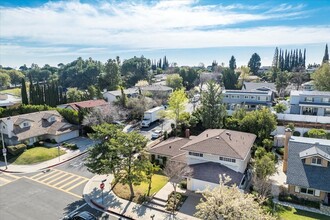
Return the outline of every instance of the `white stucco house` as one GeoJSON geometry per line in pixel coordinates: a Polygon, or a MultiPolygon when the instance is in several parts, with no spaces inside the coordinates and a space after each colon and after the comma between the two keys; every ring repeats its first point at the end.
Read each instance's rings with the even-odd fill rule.
{"type": "Polygon", "coordinates": [[[244,174],[251,156],[251,149],[256,138],[255,134],[222,129],[209,129],[197,136],[191,136],[188,138],[171,138],[160,143],[150,149],[149,152],[151,154],[152,160],[159,160],[160,164],[168,160],[173,160],[179,162],[185,163],[192,169],[193,173],[191,177],[187,178],[187,189],[192,191],[203,190],[208,186],[212,188],[219,184],[219,174],[225,174],[231,177],[231,182],[228,184],[235,184],[240,187],[242,184],[244,178],[244,174]]]}
{"type": "Polygon", "coordinates": [[[0,131],[3,133],[4,141],[7,145],[14,145],[20,143],[27,142],[28,144],[32,144],[38,140],[53,139],[58,143],[80,136],[77,127],[65,121],[63,117],[55,110],[51,110],[49,111],[44,111],[14,116],[4,118],[0,118],[0,131]]]}

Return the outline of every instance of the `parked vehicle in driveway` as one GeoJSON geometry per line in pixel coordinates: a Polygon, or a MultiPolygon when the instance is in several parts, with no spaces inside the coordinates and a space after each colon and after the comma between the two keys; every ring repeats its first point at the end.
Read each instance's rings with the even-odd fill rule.
{"type": "Polygon", "coordinates": [[[75,212],[70,215],[65,217],[64,219],[67,220],[97,220],[97,219],[94,215],[87,211],[84,211],[80,212],[75,212]]]}
{"type": "Polygon", "coordinates": [[[162,136],[163,135],[163,131],[161,130],[153,130],[151,136],[152,139],[156,139],[162,136]]]}
{"type": "Polygon", "coordinates": [[[160,111],[164,110],[165,109],[164,106],[159,106],[157,107],[156,107],[145,112],[144,113],[144,117],[142,123],[141,121],[141,126],[144,127],[149,127],[151,123],[152,123],[160,119],[160,114],[159,116],[160,111]]]}

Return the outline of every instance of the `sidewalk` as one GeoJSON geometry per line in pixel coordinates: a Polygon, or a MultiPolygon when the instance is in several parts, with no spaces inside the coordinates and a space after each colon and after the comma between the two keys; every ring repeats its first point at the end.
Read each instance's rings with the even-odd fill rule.
{"type": "Polygon", "coordinates": [[[60,149],[65,150],[68,152],[65,154],[50,160],[36,164],[30,165],[17,165],[9,164],[9,162],[6,170],[5,163],[1,161],[0,164],[0,171],[12,173],[30,173],[35,172],[58,165],[72,159],[81,155],[85,153],[88,148],[93,145],[95,145],[93,141],[87,138],[83,137],[79,137],[66,141],[68,143],[76,143],[79,148],[78,150],[73,150],[75,151],[64,149],[66,148],[62,148],[60,149]]]}
{"type": "Polygon", "coordinates": [[[103,210],[114,214],[118,214],[129,219],[148,219],[159,220],[172,219],[193,220],[198,218],[178,212],[174,218],[168,213],[157,210],[126,200],[122,199],[118,197],[110,190],[113,177],[112,175],[96,175],[86,184],[84,189],[83,194],[85,200],[91,207],[95,206],[103,210]],[[102,192],[100,188],[100,185],[103,180],[105,185],[103,192],[103,200],[102,197],[102,192]]]}

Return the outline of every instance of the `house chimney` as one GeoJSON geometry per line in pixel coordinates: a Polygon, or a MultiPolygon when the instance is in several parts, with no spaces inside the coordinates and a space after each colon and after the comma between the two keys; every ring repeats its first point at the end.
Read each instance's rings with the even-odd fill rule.
{"type": "Polygon", "coordinates": [[[206,137],[208,137],[208,134],[206,134],[206,137]]]}
{"type": "Polygon", "coordinates": [[[185,137],[188,138],[190,137],[190,129],[186,129],[185,132],[185,137]]]}
{"type": "Polygon", "coordinates": [[[286,172],[287,170],[288,156],[288,149],[289,141],[291,137],[292,133],[292,130],[290,128],[286,128],[285,131],[284,149],[283,162],[283,172],[287,173],[286,172]]]}

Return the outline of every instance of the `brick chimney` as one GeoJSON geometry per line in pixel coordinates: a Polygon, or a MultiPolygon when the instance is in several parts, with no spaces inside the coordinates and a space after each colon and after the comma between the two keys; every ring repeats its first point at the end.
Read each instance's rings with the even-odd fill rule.
{"type": "Polygon", "coordinates": [[[190,129],[186,129],[185,132],[185,138],[189,138],[190,136],[190,129]]]}
{"type": "Polygon", "coordinates": [[[285,131],[284,149],[283,162],[283,172],[287,173],[286,172],[287,170],[288,156],[288,149],[289,141],[291,137],[292,133],[292,130],[290,128],[286,128],[285,131]]]}

